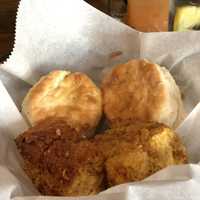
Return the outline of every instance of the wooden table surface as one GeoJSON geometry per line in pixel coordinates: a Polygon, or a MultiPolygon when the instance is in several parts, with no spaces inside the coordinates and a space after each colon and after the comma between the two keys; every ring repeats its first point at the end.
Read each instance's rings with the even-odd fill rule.
{"type": "Polygon", "coordinates": [[[19,0],[0,0],[0,61],[5,60],[5,59],[9,54],[11,51],[13,47],[14,35],[15,29],[15,25],[16,13],[19,0]]]}

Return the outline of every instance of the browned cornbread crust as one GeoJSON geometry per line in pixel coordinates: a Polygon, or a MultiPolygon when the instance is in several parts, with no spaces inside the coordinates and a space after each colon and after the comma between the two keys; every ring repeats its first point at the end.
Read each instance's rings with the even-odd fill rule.
{"type": "Polygon", "coordinates": [[[177,135],[169,128],[162,124],[151,122],[146,123],[140,122],[134,122],[129,126],[118,128],[108,130],[92,139],[86,139],[83,133],[69,126],[66,121],[61,119],[57,120],[53,119],[48,119],[25,132],[16,139],[17,146],[24,160],[24,168],[26,172],[41,193],[47,195],[76,196],[96,194],[104,189],[108,186],[113,186],[123,183],[142,180],[148,176],[170,165],[183,164],[187,162],[186,150],[177,135]]]}
{"type": "Polygon", "coordinates": [[[49,195],[71,196],[75,196],[95,194],[101,191],[104,187],[103,178],[104,180],[103,165],[103,157],[96,147],[88,140],[83,139],[82,134],[80,134],[74,129],[68,126],[65,121],[61,120],[54,121],[48,120],[27,131],[16,139],[17,146],[24,160],[24,167],[25,171],[42,194],[49,195]]]}
{"type": "Polygon", "coordinates": [[[124,127],[107,130],[104,134],[96,136],[94,141],[99,150],[104,156],[106,161],[105,162],[106,171],[108,184],[111,186],[134,181],[139,181],[166,167],[171,165],[175,165],[187,163],[187,159],[186,150],[179,138],[171,129],[166,126],[162,124],[157,123],[153,123],[134,122],[130,126],[124,127]]]}

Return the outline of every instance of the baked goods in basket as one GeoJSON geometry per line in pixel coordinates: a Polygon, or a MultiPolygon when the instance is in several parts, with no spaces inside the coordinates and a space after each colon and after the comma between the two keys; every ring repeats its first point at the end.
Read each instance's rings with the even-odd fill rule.
{"type": "Polygon", "coordinates": [[[158,65],[152,63],[146,60],[132,60],[124,64],[119,65],[113,68],[111,72],[103,79],[102,84],[103,103],[103,107],[106,117],[108,121],[111,126],[118,126],[118,124],[123,124],[124,121],[131,120],[154,121],[163,123],[173,128],[177,127],[183,118],[184,114],[180,91],[173,78],[170,74],[167,69],[158,65]]]}
{"type": "Polygon", "coordinates": [[[61,117],[67,121],[72,127],[80,128],[88,126],[88,129],[92,131],[95,129],[98,123],[101,118],[102,112],[102,107],[101,92],[93,82],[88,76],[80,72],[72,73],[65,71],[53,71],[39,80],[28,93],[23,102],[22,107],[22,111],[32,126],[43,120],[50,117],[58,118],[61,117]]]}
{"type": "Polygon", "coordinates": [[[95,194],[108,187],[123,183],[141,180],[163,168],[171,165],[187,163],[186,150],[176,134],[169,128],[164,125],[156,123],[149,123],[135,122],[129,126],[118,128],[108,130],[92,139],[85,139],[84,134],[72,128],[63,120],[49,119],[38,124],[18,137],[16,141],[17,146],[24,160],[24,168],[26,172],[41,193],[45,195],[78,196],[95,194]]]}
{"type": "Polygon", "coordinates": [[[18,149],[24,160],[24,170],[41,193],[45,195],[68,196],[80,196],[97,194],[107,188],[113,186],[123,183],[139,181],[168,166],[173,165],[183,164],[187,162],[187,157],[185,148],[176,134],[170,127],[158,122],[162,122],[172,127],[177,127],[183,116],[183,106],[179,89],[174,80],[167,70],[146,60],[131,60],[128,63],[116,66],[112,70],[104,79],[102,84],[103,104],[102,101],[101,92],[93,82],[84,74],[79,72],[75,73],[71,73],[66,71],[54,71],[43,77],[29,92],[25,98],[23,104],[23,112],[33,127],[17,137],[16,142],[18,149]],[[104,109],[105,115],[111,126],[111,128],[100,134],[90,138],[87,137],[99,124],[102,114],[102,103],[104,109]]]}

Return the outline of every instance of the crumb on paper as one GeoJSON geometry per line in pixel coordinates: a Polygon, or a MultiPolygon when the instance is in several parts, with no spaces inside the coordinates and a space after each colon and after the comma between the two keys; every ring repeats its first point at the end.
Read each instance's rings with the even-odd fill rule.
{"type": "Polygon", "coordinates": [[[121,51],[117,51],[110,53],[109,56],[110,59],[113,59],[122,55],[124,53],[121,51]]]}

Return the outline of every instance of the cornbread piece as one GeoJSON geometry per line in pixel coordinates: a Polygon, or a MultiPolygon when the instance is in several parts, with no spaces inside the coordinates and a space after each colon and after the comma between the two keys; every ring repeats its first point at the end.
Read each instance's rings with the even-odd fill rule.
{"type": "Polygon", "coordinates": [[[61,117],[65,119],[73,127],[77,127],[81,129],[82,127],[87,126],[91,131],[95,129],[101,117],[102,113],[102,107],[101,92],[92,81],[85,74],[81,73],[72,73],[65,71],[54,71],[41,78],[39,82],[34,85],[25,98],[22,105],[22,111],[32,126],[43,120],[47,118],[52,117],[56,118],[61,117]]]}
{"type": "Polygon", "coordinates": [[[162,123],[174,128],[178,126],[182,120],[184,116],[183,105],[181,97],[180,91],[173,78],[165,67],[161,67],[146,60],[132,60],[124,64],[122,64],[115,67],[112,70],[103,80],[101,85],[103,97],[103,107],[105,115],[111,127],[115,127],[120,126],[129,121],[139,120],[144,121],[154,121],[162,123]]]}
{"type": "Polygon", "coordinates": [[[24,133],[17,138],[16,141],[17,146],[24,160],[24,169],[27,174],[41,193],[45,195],[68,196],[76,196],[96,194],[104,189],[103,157],[94,144],[88,140],[85,140],[79,132],[69,126],[65,121],[61,120],[54,121],[52,120],[47,120],[42,122],[24,133]]]}
{"type": "Polygon", "coordinates": [[[166,167],[171,165],[175,165],[187,163],[187,159],[186,152],[185,148],[178,137],[171,129],[164,125],[156,123],[148,123],[136,122],[129,126],[107,130],[104,134],[96,136],[94,142],[99,149],[105,157],[105,165],[108,185],[111,186],[134,181],[139,181],[144,179],[148,176],[166,167]]]}

